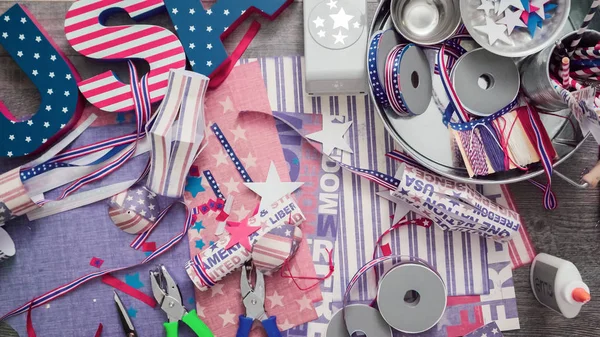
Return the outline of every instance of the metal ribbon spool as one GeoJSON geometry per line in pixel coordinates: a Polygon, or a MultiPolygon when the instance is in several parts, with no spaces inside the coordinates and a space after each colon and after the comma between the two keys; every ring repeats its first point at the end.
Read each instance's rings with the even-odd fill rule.
{"type": "MultiPolygon", "coordinates": [[[[425,128],[420,126],[427,125],[431,126],[437,120],[441,126],[442,115],[432,103],[425,114],[413,117],[410,121],[398,117],[394,111],[373,101],[376,111],[382,120],[385,127],[397,143],[411,156],[429,169],[437,173],[460,182],[476,184],[506,184],[520,182],[543,174],[544,171],[540,163],[532,165],[529,171],[512,170],[504,172],[500,172],[487,176],[470,178],[466,169],[455,165],[451,159],[450,137],[444,132],[439,132],[444,128],[425,128]],[[410,131],[417,128],[418,132],[410,131]]],[[[574,132],[565,119],[542,115],[541,117],[557,152],[558,158],[554,163],[555,167],[569,158],[583,143],[587,136],[583,134],[575,119],[568,110],[563,110],[558,113],[572,119],[576,127],[574,132]]],[[[390,15],[390,6],[391,0],[382,0],[378,6],[369,32],[370,36],[376,31],[394,27],[390,15]]],[[[554,169],[554,173],[574,186],[581,188],[587,188],[588,184],[581,184],[570,179],[554,169]]]]}

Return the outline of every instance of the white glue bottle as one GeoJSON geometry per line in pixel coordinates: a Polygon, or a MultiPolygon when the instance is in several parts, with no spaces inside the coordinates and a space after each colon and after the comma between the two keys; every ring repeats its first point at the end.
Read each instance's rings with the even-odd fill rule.
{"type": "Polygon", "coordinates": [[[532,264],[530,278],[532,289],[537,300],[544,305],[568,318],[574,318],[579,314],[581,307],[591,299],[589,288],[586,284],[582,282],[581,276],[576,266],[571,262],[543,253],[539,253],[535,258],[532,264]]]}

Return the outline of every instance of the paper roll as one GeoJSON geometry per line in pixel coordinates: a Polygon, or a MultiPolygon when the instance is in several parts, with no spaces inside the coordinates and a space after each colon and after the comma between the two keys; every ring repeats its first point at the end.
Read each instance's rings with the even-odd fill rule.
{"type": "MultiPolygon", "coordinates": [[[[229,249],[225,248],[229,241],[229,235],[223,235],[222,238],[209,247],[198,254],[185,264],[188,275],[195,285],[200,291],[204,291],[215,285],[221,279],[241,266],[251,258],[251,252],[238,243],[229,249]]],[[[289,194],[274,203],[267,209],[263,210],[254,216],[248,219],[249,226],[261,226],[261,229],[249,236],[250,243],[254,245],[258,240],[272,229],[286,224],[299,225],[306,219],[296,202],[289,194]]]]}

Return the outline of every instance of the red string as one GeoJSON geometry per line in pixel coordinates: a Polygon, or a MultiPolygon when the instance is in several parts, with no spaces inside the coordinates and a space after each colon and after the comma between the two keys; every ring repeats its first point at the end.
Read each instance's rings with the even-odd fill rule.
{"type": "Polygon", "coordinates": [[[110,274],[106,274],[101,277],[102,282],[119,290],[139,300],[153,308],[157,305],[156,300],[152,297],[136,289],[110,274]]]}
{"type": "Polygon", "coordinates": [[[36,333],[32,323],[32,319],[31,315],[33,302],[34,298],[30,303],[27,313],[27,317],[26,326],[28,337],[36,337],[36,333]]]}
{"type": "Polygon", "coordinates": [[[326,249],[329,259],[329,273],[322,277],[297,276],[292,275],[291,270],[289,264],[289,260],[286,259],[281,270],[280,274],[282,278],[287,278],[292,280],[298,289],[304,291],[309,290],[315,287],[320,284],[320,282],[325,280],[329,278],[333,273],[335,269],[333,262],[333,250],[326,249]],[[296,280],[316,280],[315,284],[308,287],[302,287],[298,284],[296,280]],[[286,269],[288,273],[287,275],[284,275],[284,269],[286,269]]]}
{"type": "Polygon", "coordinates": [[[509,154],[508,143],[514,127],[517,121],[516,117],[510,127],[508,135],[504,137],[504,132],[506,129],[506,119],[502,116],[497,120],[498,125],[500,120],[504,123],[502,127],[496,126],[500,135],[500,141],[503,152],[505,156],[504,163],[507,170],[511,168],[509,164],[513,164],[517,168],[523,171],[527,171],[528,169],[522,167],[515,162],[509,154]]]}

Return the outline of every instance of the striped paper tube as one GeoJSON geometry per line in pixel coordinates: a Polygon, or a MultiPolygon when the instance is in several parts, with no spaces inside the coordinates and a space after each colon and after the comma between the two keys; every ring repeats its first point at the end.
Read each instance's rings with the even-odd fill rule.
{"type": "Polygon", "coordinates": [[[570,69],[570,60],[568,57],[564,57],[562,60],[560,69],[559,74],[562,80],[562,85],[564,88],[568,88],[569,84],[569,80],[570,76],[569,77],[570,69]]]}
{"type": "Polygon", "coordinates": [[[600,57],[600,50],[596,47],[593,47],[589,48],[582,48],[574,50],[573,59],[578,60],[599,59],[600,57]]]}
{"type": "Polygon", "coordinates": [[[576,34],[576,38],[572,42],[570,46],[569,56],[572,56],[574,51],[579,45],[581,41],[583,35],[589,25],[591,21],[594,17],[598,8],[600,5],[600,0],[594,0],[587,15],[585,17],[579,29],[576,34]]]}
{"type": "Polygon", "coordinates": [[[593,76],[600,75],[600,68],[596,67],[592,67],[590,68],[586,68],[578,70],[573,71],[568,74],[572,77],[578,77],[587,78],[593,76]]]}

